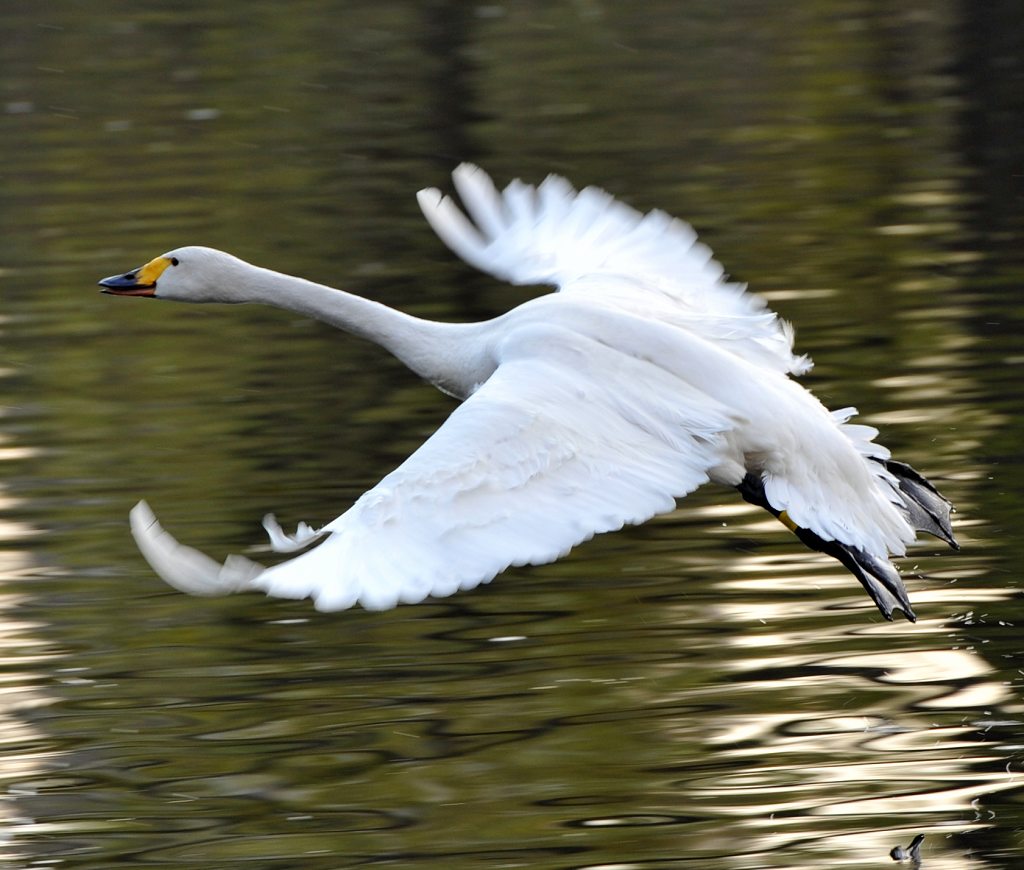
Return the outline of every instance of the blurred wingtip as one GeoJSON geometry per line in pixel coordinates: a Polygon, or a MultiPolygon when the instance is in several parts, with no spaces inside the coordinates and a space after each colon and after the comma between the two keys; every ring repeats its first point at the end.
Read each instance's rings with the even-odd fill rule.
{"type": "Polygon", "coordinates": [[[241,556],[232,556],[222,566],[196,549],[181,544],[161,526],[147,502],[142,500],[134,506],[129,515],[131,532],[141,553],[155,573],[168,584],[182,592],[198,596],[215,596],[228,594],[250,588],[252,579],[263,571],[263,566],[241,556]]]}

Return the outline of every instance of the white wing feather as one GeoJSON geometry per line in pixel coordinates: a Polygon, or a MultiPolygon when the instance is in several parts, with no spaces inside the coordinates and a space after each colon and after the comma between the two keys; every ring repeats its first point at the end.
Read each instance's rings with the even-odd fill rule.
{"type": "Polygon", "coordinates": [[[418,199],[427,221],[448,247],[470,265],[514,284],[551,284],[566,292],[587,294],[587,299],[698,331],[703,337],[718,340],[732,352],[774,369],[800,374],[812,367],[807,357],[793,355],[793,329],[768,309],[761,298],[745,291],[745,285],[726,281],[723,269],[689,225],[658,210],[642,214],[595,187],[578,192],[563,178],[552,175],[535,188],[516,180],[500,193],[484,171],[465,163],[453,172],[454,183],[469,217],[450,198],[431,188],[419,192],[418,199]]]}
{"type": "Polygon", "coordinates": [[[374,610],[446,595],[485,583],[511,565],[540,564],[555,560],[586,539],[673,509],[675,501],[708,480],[707,470],[720,458],[721,434],[734,424],[720,404],[655,367],[645,366],[646,389],[636,389],[636,366],[645,365],[606,348],[585,350],[616,356],[596,367],[606,375],[599,383],[571,365],[572,341],[543,356],[508,359],[414,454],[355,503],[351,509],[320,531],[327,539],[301,556],[262,571],[254,563],[231,561],[223,568],[194,550],[177,544],[149,515],[132,522],[137,541],[153,568],[170,584],[194,594],[218,594],[256,588],[278,597],[313,598],[319,610],[339,610],[357,603],[374,610]],[[679,399],[671,404],[658,400],[670,386],[679,399]]]}

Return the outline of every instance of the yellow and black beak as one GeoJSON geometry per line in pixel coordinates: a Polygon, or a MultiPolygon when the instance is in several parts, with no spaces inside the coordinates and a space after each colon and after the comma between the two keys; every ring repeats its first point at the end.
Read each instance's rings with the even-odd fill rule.
{"type": "Polygon", "coordinates": [[[102,292],[110,295],[129,296],[156,297],[157,280],[168,267],[174,264],[171,258],[161,256],[138,268],[128,272],[103,279],[98,282],[102,292]]]}

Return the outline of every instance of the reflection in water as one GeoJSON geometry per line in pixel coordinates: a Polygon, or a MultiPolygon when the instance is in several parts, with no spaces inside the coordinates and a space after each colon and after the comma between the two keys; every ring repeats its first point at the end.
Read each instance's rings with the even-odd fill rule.
{"type": "MultiPolygon", "coordinates": [[[[338,627],[318,618],[245,623],[246,649],[181,650],[181,661],[156,661],[116,674],[116,706],[111,707],[112,685],[83,680],[65,695],[62,715],[99,738],[68,754],[76,776],[22,778],[21,806],[78,820],[72,827],[49,821],[83,849],[116,829],[119,848],[139,861],[200,862],[301,854],[330,866],[357,846],[365,861],[391,854],[398,837],[406,860],[497,859],[544,862],[563,854],[575,867],[641,852],[705,860],[717,867],[792,866],[784,856],[807,851],[833,863],[871,861],[920,830],[931,835],[925,851],[940,868],[948,834],[981,831],[995,822],[978,802],[1017,788],[1017,778],[986,730],[993,711],[1009,718],[1016,702],[975,651],[919,648],[914,628],[893,637],[882,623],[864,631],[826,613],[774,622],[760,650],[747,634],[696,627],[692,610],[678,623],[623,595],[569,612],[507,609],[511,596],[494,599],[495,610],[439,605],[390,627],[385,649],[369,615],[349,626],[354,642],[330,642],[338,627]],[[104,794],[103,802],[82,816],[87,794],[104,794]],[[131,825],[110,820],[131,805],[131,825]],[[74,794],[78,811],[58,799],[61,792],[74,794]]],[[[212,626],[196,643],[230,642],[233,637],[212,626]]],[[[652,576],[637,587],[654,591],[669,581],[652,576]]],[[[949,633],[936,623],[923,627],[937,641],[949,633]]]]}
{"type": "MultiPolygon", "coordinates": [[[[32,634],[37,626],[18,620],[14,615],[26,599],[16,594],[3,594],[0,599],[0,626],[4,639],[4,664],[7,675],[2,693],[3,703],[0,712],[0,743],[4,747],[0,759],[0,786],[5,797],[0,802],[0,859],[12,860],[21,854],[17,841],[20,835],[40,833],[34,819],[23,814],[18,798],[31,789],[46,768],[46,760],[55,754],[42,748],[47,745],[46,734],[32,724],[33,713],[52,702],[40,688],[46,681],[45,673],[54,658],[32,634]]],[[[4,576],[10,579],[29,572],[27,561],[4,559],[4,576]]]]}
{"type": "Polygon", "coordinates": [[[1015,3],[789,4],[785,9],[723,3],[345,4],[202,4],[190,1],[158,9],[99,3],[5,4],[0,103],[2,349],[0,441],[0,610],[6,647],[1,855],[21,865],[319,868],[370,866],[840,868],[893,866],[889,850],[922,832],[925,870],[1011,868],[1020,865],[1021,795],[1021,547],[1020,212],[1012,181],[1022,162],[1020,137],[1021,35],[1015,3]],[[802,326],[798,345],[817,359],[808,383],[832,405],[858,404],[894,453],[942,480],[960,509],[961,554],[939,557],[925,544],[904,563],[921,623],[895,627],[872,616],[855,581],[790,541],[776,523],[713,492],[686,500],[672,517],[588,545],[562,564],[511,573],[476,595],[389,614],[316,615],[306,605],[248,600],[201,603],[166,594],[138,561],[123,522],[128,506],[144,492],[189,542],[220,551],[256,538],[248,519],[275,505],[289,522],[314,506],[325,520],[409,453],[451,409],[387,360],[312,323],[267,311],[107,307],[92,297],[92,278],[150,251],[203,242],[439,319],[471,319],[506,310],[529,291],[498,288],[443,256],[406,193],[442,179],[459,159],[476,159],[502,178],[558,171],[693,219],[723,260],[802,326]]]}
{"type": "MultiPolygon", "coordinates": [[[[907,650],[807,659],[792,655],[744,659],[734,683],[737,690],[769,689],[791,695],[794,712],[721,717],[710,740],[719,754],[743,765],[739,772],[686,784],[716,813],[737,816],[766,851],[780,851],[804,839],[809,816],[846,816],[865,826],[854,836],[843,834],[850,860],[880,855],[894,839],[908,832],[906,819],[917,818],[919,827],[940,836],[992,826],[994,820],[978,809],[978,801],[999,792],[1020,789],[1021,778],[994,749],[979,752],[979,739],[987,729],[986,715],[1020,708],[1007,686],[996,682],[989,666],[974,653],[947,649],[907,650]],[[807,712],[827,701],[858,698],[857,715],[810,717],[807,712]],[[957,710],[957,721],[935,720],[932,710],[957,710]],[[899,695],[871,691],[882,684],[902,687],[899,695]],[[752,802],[764,810],[762,815],[749,816],[752,802]]],[[[798,649],[808,638],[767,638],[770,648],[798,649]]]]}
{"type": "MultiPolygon", "coordinates": [[[[866,862],[886,853],[901,836],[907,841],[919,829],[935,838],[996,827],[997,819],[979,806],[1000,792],[1018,792],[1021,782],[1011,751],[988,743],[991,724],[1017,728],[1022,710],[1017,691],[973,648],[962,648],[959,633],[935,620],[925,620],[907,632],[890,625],[854,626],[842,615],[855,607],[856,592],[813,557],[803,572],[782,571],[777,558],[750,555],[734,560],[720,586],[735,590],[735,607],[724,590],[716,618],[734,621],[736,629],[723,632],[718,642],[719,664],[725,674],[705,691],[688,691],[687,700],[716,710],[712,718],[702,717],[700,735],[717,764],[703,774],[690,762],[670,769],[688,807],[699,815],[734,819],[729,829],[734,856],[717,855],[722,866],[746,867],[753,853],[786,854],[813,841],[815,850],[835,861],[866,862]],[[798,603],[785,592],[793,582],[836,600],[805,620],[793,619],[798,603]],[[849,819],[841,833],[822,837],[815,833],[822,817],[849,819]],[[765,694],[773,698],[766,711],[765,694]]],[[[1011,596],[1007,590],[989,589],[979,595],[995,610],[1011,596]]],[[[696,738],[688,722],[675,735],[681,744],[696,738]]],[[[958,857],[949,865],[933,854],[929,866],[960,866],[958,857]]]]}
{"type": "MultiPolygon", "coordinates": [[[[42,832],[33,818],[24,814],[19,797],[31,792],[58,753],[51,749],[45,732],[32,723],[53,700],[45,689],[58,656],[38,634],[40,625],[23,615],[30,598],[27,585],[42,575],[24,546],[38,532],[24,523],[6,517],[21,507],[21,501],[0,483],[0,575],[5,589],[0,593],[0,635],[3,639],[2,659],[4,674],[0,687],[0,747],[0,795],[0,860],[13,860],[22,855],[18,840],[21,835],[37,835],[42,832]]],[[[31,457],[36,451],[19,445],[5,432],[0,430],[0,469],[8,467],[10,462],[31,457]]],[[[11,414],[0,411],[0,424],[9,423],[11,414]]],[[[10,376],[11,372],[1,372],[0,379],[10,376]]]]}

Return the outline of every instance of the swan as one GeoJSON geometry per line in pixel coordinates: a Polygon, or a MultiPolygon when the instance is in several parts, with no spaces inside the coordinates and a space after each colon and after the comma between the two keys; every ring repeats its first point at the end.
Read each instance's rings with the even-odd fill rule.
{"type": "Polygon", "coordinates": [[[216,249],[184,246],[99,283],[103,293],[187,302],[264,303],[315,318],[384,347],[422,378],[462,402],[422,446],[337,518],[317,530],[303,523],[291,536],[269,515],[263,519],[272,550],[292,556],[269,568],[238,555],[221,564],[178,542],[162,528],[144,500],[130,512],[130,529],[145,559],[163,580],[188,594],[217,595],[252,590],[284,598],[312,598],[316,609],[334,612],[357,604],[374,611],[472,589],[509,567],[552,563],[584,540],[673,510],[677,500],[708,481],[736,488],[743,498],[773,514],[807,546],[836,558],[859,580],[885,618],[917,619],[893,562],[922,530],[957,548],[950,522],[951,505],[925,478],[874,441],[878,430],[849,422],[856,409],[828,410],[793,378],[810,369],[810,359],[793,354],[793,330],[741,284],[731,282],[690,226],[658,210],[643,215],[594,186],[579,191],[554,174],[535,187],[515,179],[501,192],[480,168],[463,163],[452,174],[464,211],[433,187],[418,192],[420,208],[439,238],[468,264],[511,283],[558,288],[485,322],[443,323],[419,319],[363,297],[256,266],[216,249]]]}

